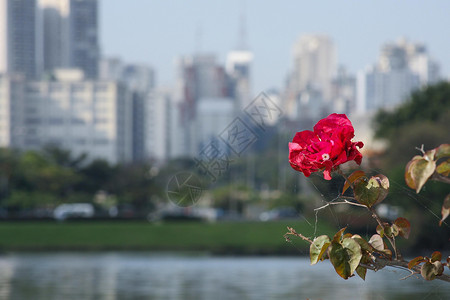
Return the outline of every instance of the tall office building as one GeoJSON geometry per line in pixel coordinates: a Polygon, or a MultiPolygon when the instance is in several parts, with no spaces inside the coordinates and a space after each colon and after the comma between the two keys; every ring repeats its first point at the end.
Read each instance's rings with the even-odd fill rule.
{"type": "Polygon", "coordinates": [[[179,145],[173,147],[178,147],[184,150],[184,155],[189,156],[195,156],[197,153],[197,142],[195,138],[195,125],[197,105],[198,101],[203,98],[219,98],[228,96],[228,80],[224,67],[218,64],[214,55],[206,54],[198,54],[193,56],[188,56],[180,58],[177,62],[177,90],[174,101],[177,103],[176,109],[180,110],[179,115],[180,119],[179,122],[180,130],[184,133],[181,140],[178,141],[179,145]]]}
{"type": "Polygon", "coordinates": [[[172,121],[171,117],[174,112],[172,108],[171,93],[168,89],[159,88],[149,93],[145,99],[145,113],[146,117],[145,128],[145,157],[159,161],[163,161],[167,159],[171,156],[171,150],[170,146],[171,142],[171,129],[172,121]]]}
{"type": "Polygon", "coordinates": [[[123,84],[111,81],[102,81],[84,80],[82,70],[59,70],[55,72],[56,81],[29,81],[5,75],[0,78],[0,114],[10,114],[9,120],[1,118],[0,143],[4,146],[21,149],[39,149],[49,144],[70,150],[75,156],[86,152],[91,159],[101,158],[113,163],[130,161],[132,157],[132,105],[129,92],[123,84]]]}
{"type": "Polygon", "coordinates": [[[33,78],[39,74],[41,70],[42,54],[42,30],[40,14],[36,4],[36,0],[0,0],[0,73],[20,73],[27,78],[33,78]]]}
{"type": "Polygon", "coordinates": [[[341,66],[338,69],[336,77],[332,80],[332,111],[338,113],[342,113],[349,114],[355,111],[356,107],[356,77],[348,72],[345,68],[341,66]]]}
{"type": "Polygon", "coordinates": [[[148,99],[155,86],[155,73],[152,67],[142,64],[128,64],[124,63],[118,58],[104,58],[100,60],[99,69],[99,76],[100,80],[110,80],[124,83],[130,91],[133,105],[133,128],[132,132],[133,136],[133,161],[142,161],[147,157],[146,150],[146,131],[147,126],[146,122],[152,122],[147,111],[148,99]]]}
{"type": "Polygon", "coordinates": [[[295,44],[292,51],[293,59],[293,64],[292,69],[287,79],[287,85],[284,98],[284,108],[290,118],[306,118],[315,119],[323,115],[331,100],[332,92],[332,81],[336,72],[336,53],[334,44],[328,36],[324,35],[302,35],[295,44]],[[311,115],[312,110],[317,115],[311,115]]]}
{"type": "Polygon", "coordinates": [[[194,110],[190,113],[194,113],[195,107],[195,103],[201,98],[222,97],[227,95],[227,81],[225,71],[223,67],[217,63],[215,55],[209,54],[199,54],[197,55],[183,57],[179,59],[177,64],[178,72],[178,79],[181,85],[182,92],[181,96],[186,104],[189,110],[194,110]]]}
{"type": "Polygon", "coordinates": [[[99,53],[98,36],[98,4],[97,0],[38,0],[43,18],[44,70],[50,72],[57,68],[80,68],[85,74],[86,78],[93,79],[97,78],[98,74],[99,53]]]}
{"type": "Polygon", "coordinates": [[[331,81],[336,71],[336,56],[334,44],[328,36],[322,35],[302,35],[293,47],[293,71],[290,79],[290,83],[295,91],[302,91],[309,87],[318,90],[322,91],[325,97],[330,97],[331,81]]]}
{"type": "Polygon", "coordinates": [[[236,109],[243,109],[249,104],[252,99],[251,90],[251,63],[253,59],[253,55],[250,51],[242,50],[236,50],[230,52],[227,57],[226,67],[226,71],[228,76],[229,82],[229,89],[228,96],[232,97],[236,102],[236,109]]]}
{"type": "Polygon", "coordinates": [[[394,43],[386,43],[381,48],[378,63],[365,69],[364,71],[359,72],[357,80],[357,112],[363,113],[374,111],[380,108],[391,109],[397,106],[406,100],[412,91],[419,88],[424,85],[435,83],[440,79],[439,64],[432,59],[428,53],[426,47],[422,44],[409,42],[405,39],[401,39],[394,43]]]}

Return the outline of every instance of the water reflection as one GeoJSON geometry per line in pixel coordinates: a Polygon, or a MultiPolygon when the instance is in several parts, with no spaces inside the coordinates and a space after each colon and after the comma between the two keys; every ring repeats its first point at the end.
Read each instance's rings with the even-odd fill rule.
{"type": "Polygon", "coordinates": [[[429,282],[413,279],[398,281],[408,273],[398,270],[383,271],[368,274],[366,283],[357,277],[345,281],[336,275],[328,262],[310,267],[308,260],[303,258],[249,257],[240,258],[224,257],[161,255],[138,253],[101,253],[89,254],[67,253],[48,253],[44,254],[13,254],[0,257],[0,299],[103,299],[108,300],[127,299],[292,299],[445,299],[450,292],[450,284],[436,281],[429,282]]]}

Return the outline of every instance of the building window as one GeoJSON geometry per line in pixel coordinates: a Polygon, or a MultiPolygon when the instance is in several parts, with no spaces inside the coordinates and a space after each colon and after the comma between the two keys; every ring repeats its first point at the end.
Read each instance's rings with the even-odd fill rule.
{"type": "Polygon", "coordinates": [[[52,125],[60,125],[64,123],[64,122],[63,118],[50,118],[49,120],[49,124],[52,125]]]}
{"type": "Polygon", "coordinates": [[[84,120],[80,118],[72,118],[71,123],[75,125],[84,125],[86,123],[85,120],[84,120]]]}
{"type": "Polygon", "coordinates": [[[109,85],[105,83],[101,83],[103,84],[97,84],[95,87],[95,92],[99,93],[103,93],[108,91],[109,85]]]}
{"type": "Polygon", "coordinates": [[[94,139],[94,145],[105,145],[109,144],[109,140],[104,138],[102,139],[94,139]]]}
{"type": "Polygon", "coordinates": [[[72,91],[75,92],[84,92],[86,90],[86,86],[83,84],[74,84],[72,87],[72,91]]]}
{"type": "Polygon", "coordinates": [[[59,84],[55,83],[51,85],[49,89],[50,93],[59,93],[63,90],[63,86],[59,84]]]}
{"type": "Polygon", "coordinates": [[[41,119],[39,118],[33,118],[29,117],[31,118],[26,118],[25,120],[25,124],[28,125],[34,125],[41,124],[41,119]]]}

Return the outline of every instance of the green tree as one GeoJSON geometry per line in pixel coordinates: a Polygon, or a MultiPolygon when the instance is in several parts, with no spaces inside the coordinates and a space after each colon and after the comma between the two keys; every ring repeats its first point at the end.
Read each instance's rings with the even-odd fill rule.
{"type": "Polygon", "coordinates": [[[392,182],[389,197],[389,203],[403,207],[408,217],[414,220],[415,229],[411,241],[418,248],[437,248],[442,247],[447,243],[450,230],[447,226],[439,227],[435,215],[439,217],[443,199],[449,191],[449,187],[443,183],[432,181],[427,183],[418,196],[407,187],[404,178],[405,166],[413,156],[422,154],[419,149],[423,146],[425,150],[433,149],[441,144],[450,142],[450,133],[448,123],[450,116],[450,83],[443,82],[435,85],[426,87],[413,93],[407,102],[391,112],[379,111],[374,120],[374,125],[377,137],[386,139],[388,144],[384,153],[381,158],[381,167],[392,182]],[[433,212],[424,214],[424,208],[433,212]],[[433,231],[433,235],[428,234],[433,231]]]}

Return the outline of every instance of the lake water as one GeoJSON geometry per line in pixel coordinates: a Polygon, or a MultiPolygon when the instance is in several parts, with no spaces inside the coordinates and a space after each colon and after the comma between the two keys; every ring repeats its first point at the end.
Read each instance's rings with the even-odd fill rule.
{"type": "Polygon", "coordinates": [[[395,269],[368,272],[365,282],[357,276],[344,281],[335,272],[328,260],[311,267],[307,258],[259,257],[213,257],[204,255],[156,254],[121,252],[119,253],[72,253],[6,254],[0,255],[0,299],[31,299],[35,300],[68,299],[103,299],[107,300],[126,299],[184,299],[191,300],[211,299],[215,300],[224,299],[373,299],[450,299],[450,283],[438,281],[426,282],[420,279],[399,280],[408,272],[395,269]]]}

